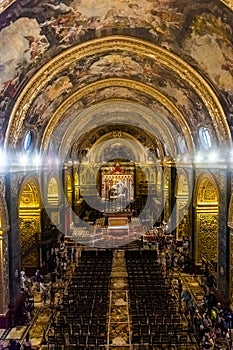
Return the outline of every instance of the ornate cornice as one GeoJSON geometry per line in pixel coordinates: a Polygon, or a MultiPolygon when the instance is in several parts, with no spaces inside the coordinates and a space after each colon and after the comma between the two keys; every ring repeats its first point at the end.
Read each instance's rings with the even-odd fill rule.
{"type": "MultiPolygon", "coordinates": [[[[128,51],[137,54],[138,56],[152,59],[156,62],[160,62],[164,66],[173,71],[191,87],[200,97],[207,109],[212,119],[214,127],[219,139],[226,146],[230,145],[231,137],[225,114],[215,94],[204,78],[189,65],[176,55],[154,44],[149,43],[142,40],[124,36],[114,36],[94,40],[80,44],[69,49],[54,58],[40,69],[28,83],[23,90],[15,104],[10,118],[6,135],[5,143],[10,146],[15,147],[17,142],[17,136],[22,126],[27,114],[28,110],[40,91],[44,88],[49,81],[53,79],[59,72],[63,71],[76,61],[82,59],[102,53],[107,53],[115,51],[128,51]]],[[[130,88],[140,89],[145,91],[154,90],[146,85],[131,81],[130,88]]],[[[78,91],[79,95],[90,92],[90,88],[96,86],[92,84],[78,91]]],[[[115,79],[108,79],[103,83],[108,86],[116,81],[115,79]]],[[[166,104],[167,102],[161,97],[166,104]]],[[[97,85],[102,83],[100,81],[97,85]]]]}

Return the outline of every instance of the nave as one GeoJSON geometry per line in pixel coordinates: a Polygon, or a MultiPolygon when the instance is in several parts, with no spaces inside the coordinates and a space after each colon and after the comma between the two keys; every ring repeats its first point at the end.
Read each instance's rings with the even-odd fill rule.
{"type": "MultiPolygon", "coordinates": [[[[204,349],[195,328],[190,325],[191,308],[187,308],[186,302],[179,297],[178,284],[178,278],[182,279],[183,292],[187,290],[190,292],[192,303],[196,310],[201,310],[204,291],[198,282],[198,276],[193,276],[176,269],[170,271],[162,264],[163,251],[158,255],[156,250],[146,247],[138,249],[99,250],[81,247],[79,259],[75,262],[69,262],[67,268],[67,277],[64,283],[51,281],[51,275],[44,276],[46,286],[54,287],[56,291],[55,305],[51,305],[50,298],[43,304],[38,291],[34,292],[35,311],[34,316],[28,324],[5,330],[1,338],[5,347],[13,337],[22,344],[27,333],[30,333],[33,349],[47,350],[86,349],[114,349],[119,350],[138,349],[181,349],[204,349]]],[[[220,337],[221,349],[230,349],[229,343],[220,337]]],[[[220,349],[217,341],[213,349],[220,349]]]]}

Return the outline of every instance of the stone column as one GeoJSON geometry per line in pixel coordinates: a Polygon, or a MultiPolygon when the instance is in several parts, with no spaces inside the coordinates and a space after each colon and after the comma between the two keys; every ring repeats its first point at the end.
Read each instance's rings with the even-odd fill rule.
{"type": "Polygon", "coordinates": [[[10,298],[10,304],[14,304],[17,300],[20,294],[20,280],[21,262],[20,239],[19,235],[18,214],[18,202],[19,190],[22,179],[20,175],[12,173],[8,173],[6,181],[6,199],[8,208],[10,228],[8,238],[9,264],[9,276],[10,298]]]}
{"type": "Polygon", "coordinates": [[[230,180],[230,173],[226,170],[221,170],[216,176],[218,180],[219,184],[219,227],[218,250],[218,262],[217,285],[218,291],[223,301],[227,303],[230,302],[230,240],[230,230],[227,224],[228,220],[228,207],[231,193],[230,180]]]}
{"type": "Polygon", "coordinates": [[[3,227],[5,226],[1,227],[0,228],[0,290],[2,291],[1,295],[0,304],[0,327],[3,328],[7,328],[8,326],[7,316],[9,301],[9,272],[8,261],[9,263],[8,256],[8,233],[9,227],[3,227]]]}

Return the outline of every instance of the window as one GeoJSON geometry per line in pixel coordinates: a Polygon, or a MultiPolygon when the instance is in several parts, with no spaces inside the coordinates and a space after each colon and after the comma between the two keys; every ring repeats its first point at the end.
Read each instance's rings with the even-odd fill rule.
{"type": "Polygon", "coordinates": [[[182,154],[186,152],[187,148],[186,149],[186,144],[184,138],[182,136],[178,136],[178,145],[180,153],[182,153],[182,154]]]}
{"type": "Polygon", "coordinates": [[[206,127],[200,127],[199,130],[199,136],[202,147],[207,150],[210,148],[211,148],[212,143],[211,142],[211,137],[209,131],[206,127]]]}
{"type": "Polygon", "coordinates": [[[24,151],[29,152],[33,150],[35,143],[35,135],[33,131],[32,130],[28,130],[25,135],[23,145],[24,151]]]}

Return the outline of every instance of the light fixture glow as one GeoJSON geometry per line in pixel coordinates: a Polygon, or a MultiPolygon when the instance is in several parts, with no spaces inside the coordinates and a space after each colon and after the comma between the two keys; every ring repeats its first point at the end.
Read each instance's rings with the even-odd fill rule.
{"type": "Polygon", "coordinates": [[[8,162],[7,157],[4,151],[0,151],[0,168],[3,169],[7,166],[8,162]]]}
{"type": "Polygon", "coordinates": [[[39,155],[36,155],[33,161],[34,165],[39,166],[41,163],[41,159],[39,155]]]}
{"type": "Polygon", "coordinates": [[[26,156],[28,155],[22,155],[19,157],[19,161],[21,165],[27,165],[29,161],[28,157],[26,156]]]}
{"type": "Polygon", "coordinates": [[[195,158],[195,162],[199,162],[203,161],[203,155],[200,153],[198,153],[195,158]]]}

